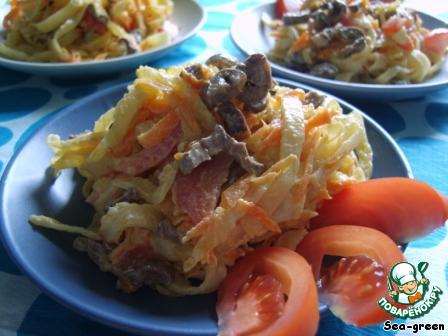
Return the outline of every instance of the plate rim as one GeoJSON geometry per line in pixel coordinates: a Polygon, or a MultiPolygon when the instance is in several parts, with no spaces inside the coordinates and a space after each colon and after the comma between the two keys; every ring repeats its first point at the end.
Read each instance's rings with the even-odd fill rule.
{"type": "MultiPolygon", "coordinates": [[[[19,71],[30,72],[35,71],[40,73],[47,72],[54,72],[58,71],[65,72],[73,72],[77,70],[92,69],[98,67],[102,68],[111,67],[118,63],[127,62],[131,62],[143,58],[148,57],[154,54],[159,53],[163,54],[177,47],[194,36],[203,28],[207,21],[208,16],[207,11],[203,5],[197,0],[173,0],[174,4],[181,3],[185,4],[189,6],[194,6],[200,15],[194,28],[189,31],[179,39],[167,44],[142,52],[138,52],[133,54],[116,57],[103,60],[90,60],[73,63],[53,62],[30,62],[14,60],[3,57],[0,56],[0,66],[2,66],[19,71]]],[[[60,76],[64,76],[65,74],[61,72],[60,76]]]]}
{"type": "MultiPolygon", "coordinates": [[[[432,83],[424,82],[413,84],[373,84],[353,82],[347,82],[339,80],[333,80],[314,76],[291,69],[269,60],[271,67],[275,70],[277,74],[291,78],[294,76],[296,81],[303,80],[310,85],[320,85],[332,89],[339,90],[345,88],[358,93],[369,91],[369,93],[382,93],[385,91],[393,91],[391,94],[397,91],[418,91],[424,89],[436,89],[448,86],[448,77],[439,82],[432,83]]],[[[275,5],[275,1],[269,0],[256,5],[241,12],[236,15],[233,20],[230,27],[230,35],[232,40],[241,52],[245,55],[251,54],[246,49],[236,33],[238,21],[248,14],[256,11],[264,7],[271,8],[275,5]]],[[[444,25],[443,27],[448,28],[448,23],[438,18],[431,14],[419,10],[413,9],[420,15],[428,17],[444,25]]],[[[444,62],[448,64],[448,54],[444,62]]]]}
{"type": "MultiPolygon", "coordinates": [[[[37,133],[46,127],[56,119],[70,113],[87,103],[120,90],[126,93],[126,88],[132,81],[122,82],[98,91],[58,110],[53,111],[51,115],[29,135],[29,136],[14,152],[7,164],[2,174],[0,181],[0,243],[2,243],[8,255],[14,263],[26,277],[44,293],[60,304],[75,312],[89,319],[117,329],[142,335],[162,333],[165,335],[180,336],[178,335],[190,336],[194,335],[201,336],[206,336],[210,335],[209,330],[194,330],[195,334],[185,329],[182,329],[167,325],[153,325],[148,329],[148,325],[134,324],[131,320],[119,319],[114,315],[95,309],[84,303],[70,298],[64,292],[45,280],[30,268],[15,245],[7,225],[5,223],[9,221],[5,216],[5,187],[7,183],[10,172],[15,162],[26,146],[33,141],[37,133]]],[[[402,150],[390,134],[378,123],[366,114],[354,106],[344,100],[326,92],[308,85],[285,79],[275,78],[281,85],[288,85],[318,92],[337,100],[339,104],[352,110],[359,111],[362,115],[375,129],[381,133],[396,152],[406,171],[407,177],[414,178],[410,164],[402,150]]],[[[325,308],[319,310],[322,317],[329,311],[325,308]]]]}

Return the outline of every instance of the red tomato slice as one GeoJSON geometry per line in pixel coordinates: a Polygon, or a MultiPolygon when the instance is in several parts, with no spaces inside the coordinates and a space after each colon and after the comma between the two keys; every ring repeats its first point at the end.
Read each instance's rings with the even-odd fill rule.
{"type": "Polygon", "coordinates": [[[255,250],[239,260],[231,269],[219,288],[217,310],[220,335],[225,336],[241,336],[245,335],[258,336],[288,336],[295,335],[308,336],[315,335],[318,327],[319,317],[319,307],[316,284],[308,264],[300,255],[288,249],[279,247],[270,247],[255,250]]]}
{"type": "Polygon", "coordinates": [[[281,19],[285,13],[290,12],[295,12],[299,11],[304,1],[305,0],[277,0],[276,5],[277,18],[281,19]]]}
{"type": "MultiPolygon", "coordinates": [[[[354,256],[366,256],[383,265],[387,275],[393,265],[405,259],[401,251],[393,240],[381,232],[367,227],[344,225],[335,225],[318,229],[307,234],[297,247],[296,251],[300,254],[311,264],[314,276],[317,280],[320,275],[323,257],[326,255],[347,257],[354,256]]],[[[391,318],[391,316],[382,310],[376,302],[382,297],[388,297],[388,291],[377,291],[374,296],[367,296],[362,309],[351,309],[341,316],[345,322],[360,326],[370,325],[379,323],[391,318]]]]}
{"type": "Polygon", "coordinates": [[[377,298],[387,292],[387,274],[384,266],[370,258],[365,256],[355,256],[341,259],[327,270],[319,282],[320,299],[331,309],[332,313],[351,325],[358,323],[355,318],[360,315],[359,310],[365,311],[368,316],[368,310],[372,309],[372,305],[376,304],[377,298]],[[355,310],[358,314],[352,314],[355,310]]]}
{"type": "Polygon", "coordinates": [[[426,51],[432,52],[439,55],[443,54],[448,46],[448,29],[444,28],[439,28],[433,30],[427,35],[424,37],[423,44],[426,51]]]}
{"type": "Polygon", "coordinates": [[[319,215],[311,220],[310,226],[312,230],[326,226],[343,224],[364,226],[376,229],[386,234],[398,243],[403,243],[425,235],[442,225],[448,217],[448,212],[442,196],[430,186],[417,180],[404,178],[380,178],[348,186],[333,196],[333,198],[324,202],[318,210],[319,215]]]}

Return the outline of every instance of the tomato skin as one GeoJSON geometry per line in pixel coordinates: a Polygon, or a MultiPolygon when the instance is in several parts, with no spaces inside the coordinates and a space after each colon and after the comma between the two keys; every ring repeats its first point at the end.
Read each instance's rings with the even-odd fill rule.
{"type": "Polygon", "coordinates": [[[319,305],[316,284],[308,264],[305,259],[293,251],[282,247],[268,247],[255,250],[238,260],[220,286],[218,293],[217,313],[219,319],[220,335],[229,335],[240,336],[245,334],[235,334],[232,329],[232,319],[237,318],[234,314],[234,309],[238,302],[238,296],[241,289],[253,275],[259,275],[268,274],[273,276],[282,284],[283,290],[288,296],[282,316],[269,326],[258,332],[250,333],[251,336],[289,336],[293,335],[310,336],[315,335],[317,331],[319,318],[319,305]]]}
{"type": "Polygon", "coordinates": [[[277,18],[282,19],[284,14],[288,12],[295,12],[299,11],[304,1],[302,0],[277,0],[276,5],[277,18]]]}
{"type": "Polygon", "coordinates": [[[448,216],[443,199],[440,194],[428,185],[417,180],[404,178],[380,178],[348,186],[333,196],[333,198],[324,202],[318,211],[319,215],[311,220],[310,225],[312,230],[331,225],[356,225],[374,228],[386,234],[398,243],[404,243],[427,234],[442,225],[448,216]]]}
{"type": "Polygon", "coordinates": [[[448,29],[444,28],[439,28],[431,31],[424,37],[423,42],[424,49],[435,54],[442,55],[445,51],[448,46],[448,29]]]}
{"type": "MultiPolygon", "coordinates": [[[[325,255],[346,257],[357,256],[366,256],[376,261],[380,264],[384,266],[387,275],[393,265],[405,259],[401,251],[393,240],[383,233],[377,230],[365,227],[348,225],[334,225],[318,229],[307,234],[297,247],[296,251],[304,257],[311,265],[315,278],[319,280],[323,258],[325,255]]],[[[389,298],[388,291],[378,291],[376,298],[370,298],[365,303],[362,310],[354,310],[350,311],[350,318],[346,321],[358,326],[365,326],[379,323],[391,318],[391,316],[381,309],[376,302],[382,297],[389,298]]]]}

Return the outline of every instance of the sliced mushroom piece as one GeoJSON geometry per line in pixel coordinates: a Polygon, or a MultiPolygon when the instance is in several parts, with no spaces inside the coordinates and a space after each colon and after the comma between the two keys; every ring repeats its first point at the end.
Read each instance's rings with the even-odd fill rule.
{"type": "Polygon", "coordinates": [[[241,67],[245,72],[247,76],[247,81],[243,91],[239,97],[244,104],[244,111],[260,112],[265,109],[267,102],[267,95],[273,84],[272,77],[271,67],[265,55],[259,53],[257,54],[253,54],[247,58],[243,66],[241,67]]]}
{"type": "Polygon", "coordinates": [[[337,32],[342,41],[349,42],[354,42],[359,39],[363,37],[365,40],[365,36],[362,30],[358,28],[354,27],[338,27],[337,32]]]}
{"type": "Polygon", "coordinates": [[[248,135],[249,131],[249,127],[243,114],[232,102],[225,102],[219,105],[217,109],[218,114],[222,117],[226,131],[232,136],[238,139],[242,138],[248,135]]]}
{"type": "Polygon", "coordinates": [[[210,160],[212,156],[216,155],[224,151],[234,158],[245,170],[258,176],[264,171],[264,165],[260,163],[253,157],[249,155],[245,143],[237,141],[228,134],[221,125],[217,124],[211,134],[193,143],[190,150],[183,155],[180,161],[179,170],[184,174],[189,174],[203,162],[210,160]]]}
{"type": "Polygon", "coordinates": [[[226,68],[219,71],[202,90],[201,93],[202,98],[205,104],[211,109],[223,102],[229,101],[238,96],[245,86],[247,79],[246,73],[238,69],[226,68]]]}
{"type": "Polygon", "coordinates": [[[210,72],[206,69],[204,65],[200,64],[193,64],[186,67],[181,71],[180,76],[189,83],[195,87],[200,89],[207,85],[209,80],[210,72]]]}
{"type": "Polygon", "coordinates": [[[337,36],[338,36],[338,31],[334,28],[325,28],[320,32],[316,34],[312,35],[311,39],[315,47],[320,48],[318,49],[323,48],[328,46],[333,39],[337,36]]]}
{"type": "Polygon", "coordinates": [[[337,75],[339,72],[338,67],[333,64],[324,62],[316,65],[311,68],[310,73],[312,75],[316,76],[330,79],[334,79],[337,75]]]}
{"type": "Polygon", "coordinates": [[[362,37],[355,40],[352,44],[348,45],[341,49],[338,53],[338,57],[343,58],[347,58],[353,55],[362,51],[366,48],[366,41],[364,37],[362,37]]]}
{"type": "Polygon", "coordinates": [[[314,107],[315,108],[319,107],[323,102],[325,98],[324,97],[324,96],[314,91],[310,91],[305,94],[304,100],[304,104],[312,104],[314,107]]]}
{"type": "Polygon", "coordinates": [[[236,59],[230,56],[225,56],[222,54],[216,54],[212,56],[204,63],[209,66],[214,66],[221,70],[221,69],[234,67],[240,64],[240,62],[236,59]]]}

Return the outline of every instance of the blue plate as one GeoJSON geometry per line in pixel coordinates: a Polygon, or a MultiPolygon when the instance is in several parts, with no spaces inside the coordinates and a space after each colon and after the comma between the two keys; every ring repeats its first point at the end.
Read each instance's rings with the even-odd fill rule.
{"type": "MultiPolygon", "coordinates": [[[[1,218],[0,229],[2,240],[9,253],[24,273],[46,293],[56,300],[88,318],[134,333],[149,335],[216,335],[215,295],[175,298],[162,296],[147,288],[131,295],[124,294],[116,289],[114,276],[100,271],[86,255],[73,249],[73,235],[44,229],[36,229],[27,222],[30,214],[43,214],[55,217],[64,222],[75,225],[84,225],[90,222],[93,211],[84,201],[81,195],[82,178],[73,170],[65,171],[55,180],[49,165],[52,154],[46,143],[47,134],[56,133],[65,138],[91,128],[95,120],[118,101],[125,93],[127,84],[121,84],[92,95],[66,108],[53,116],[24,143],[10,161],[4,173],[0,187],[1,218]]],[[[411,176],[409,164],[393,139],[372,119],[364,115],[369,139],[374,149],[374,177],[395,176],[411,176]]],[[[278,80],[280,84],[295,87],[312,88],[289,81],[278,80]]],[[[356,108],[338,99],[347,112],[356,108]]]]}
{"type": "MultiPolygon", "coordinates": [[[[156,48],[130,55],[98,61],[86,61],[75,63],[53,63],[31,62],[18,61],[0,57],[0,65],[12,69],[37,75],[52,76],[77,76],[105,74],[114,73],[127,70],[134,69],[141,65],[147,64],[160,58],[168,52],[195,35],[202,27],[206,21],[206,12],[204,8],[194,0],[173,0],[174,6],[173,13],[171,21],[179,28],[179,33],[170,43],[156,48]]],[[[3,38],[2,27],[0,30],[0,42],[3,38]]],[[[5,14],[4,9],[0,8],[0,14],[5,14]]],[[[0,16],[0,23],[4,18],[0,16]]]]}
{"type": "MultiPolygon", "coordinates": [[[[371,84],[353,83],[322,78],[314,76],[291,69],[271,61],[273,71],[276,75],[308,84],[327,91],[342,97],[366,99],[374,100],[378,99],[387,100],[395,100],[419,97],[443,88],[448,87],[448,61],[445,60],[444,64],[440,72],[433,77],[421,83],[405,85],[391,85],[371,84]]],[[[239,13],[235,18],[231,26],[231,37],[238,47],[247,55],[257,52],[261,52],[266,54],[273,48],[274,42],[272,38],[261,22],[261,17],[263,13],[267,13],[271,18],[276,18],[275,2],[258,5],[246,11],[239,13]]],[[[417,11],[423,21],[423,25],[429,29],[448,27],[446,23],[430,15],[417,11]]]]}

